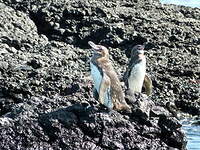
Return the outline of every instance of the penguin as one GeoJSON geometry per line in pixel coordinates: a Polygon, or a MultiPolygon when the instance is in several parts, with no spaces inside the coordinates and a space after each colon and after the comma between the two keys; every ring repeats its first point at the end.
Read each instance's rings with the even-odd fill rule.
{"type": "Polygon", "coordinates": [[[141,93],[142,92],[142,88],[144,85],[145,90],[147,95],[150,95],[152,92],[152,82],[148,75],[146,73],[146,58],[144,54],[144,45],[137,45],[133,47],[131,51],[131,58],[129,62],[128,66],[123,78],[126,86],[129,91],[129,92],[133,93],[137,92],[141,93]]]}
{"type": "Polygon", "coordinates": [[[120,81],[116,73],[110,60],[109,59],[109,52],[107,48],[101,45],[97,45],[90,41],[88,43],[92,49],[93,49],[94,53],[90,61],[91,76],[92,76],[94,83],[94,90],[96,94],[94,94],[97,99],[98,97],[99,102],[105,106],[110,109],[113,109],[119,111],[126,111],[130,112],[131,111],[129,106],[126,102],[125,99],[120,82],[120,81]]]}

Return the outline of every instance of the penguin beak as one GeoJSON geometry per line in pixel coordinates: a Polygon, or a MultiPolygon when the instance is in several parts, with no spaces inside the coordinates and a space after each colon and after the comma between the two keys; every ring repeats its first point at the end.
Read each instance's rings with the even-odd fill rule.
{"type": "Polygon", "coordinates": [[[144,54],[144,47],[145,46],[141,45],[137,48],[137,52],[140,54],[144,54]]]}
{"type": "Polygon", "coordinates": [[[102,50],[101,46],[97,45],[91,41],[88,42],[88,43],[91,47],[93,50],[98,51],[98,52],[102,50]]]}

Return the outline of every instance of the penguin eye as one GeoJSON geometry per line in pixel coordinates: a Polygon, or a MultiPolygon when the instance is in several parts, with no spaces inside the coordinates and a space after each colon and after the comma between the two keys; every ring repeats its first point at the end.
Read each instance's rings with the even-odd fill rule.
{"type": "Polygon", "coordinates": [[[98,51],[102,51],[103,50],[101,46],[99,46],[97,50],[98,51]]]}
{"type": "Polygon", "coordinates": [[[103,46],[100,46],[99,49],[99,51],[104,51],[108,49],[103,46]]]}

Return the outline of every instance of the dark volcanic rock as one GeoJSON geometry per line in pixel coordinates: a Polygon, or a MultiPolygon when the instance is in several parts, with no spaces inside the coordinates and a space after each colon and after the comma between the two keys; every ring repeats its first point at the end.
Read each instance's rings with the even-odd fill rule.
{"type": "Polygon", "coordinates": [[[199,19],[200,9],[171,5],[161,5],[158,0],[141,1],[135,0],[111,0],[107,1],[93,0],[73,0],[69,1],[63,0],[58,1],[42,0],[0,0],[0,133],[0,149],[109,149],[167,149],[174,148],[185,149],[185,140],[178,123],[164,107],[166,102],[175,103],[177,108],[194,115],[200,114],[199,92],[200,68],[199,50],[200,46],[200,23],[199,19]],[[114,111],[108,112],[99,106],[98,102],[92,97],[92,88],[93,84],[89,75],[89,61],[91,53],[87,44],[88,40],[103,44],[109,48],[112,60],[120,78],[125,71],[131,47],[136,44],[145,44],[147,60],[147,71],[151,76],[153,84],[153,94],[148,100],[139,96],[133,104],[133,114],[122,114],[114,111]],[[155,102],[153,106],[149,99],[155,102]]]}
{"type": "MultiPolygon", "coordinates": [[[[50,50],[53,56],[62,53],[62,45],[65,50],[66,45],[60,44],[60,46],[56,45],[51,49],[53,45],[49,44],[46,38],[52,41],[63,41],[68,44],[82,48],[86,48],[88,40],[103,44],[112,48],[111,53],[112,57],[116,62],[116,68],[123,74],[127,59],[124,56],[124,52],[129,56],[130,48],[134,45],[146,42],[146,46],[148,59],[148,70],[153,78],[154,90],[153,98],[160,103],[164,97],[168,98],[184,111],[187,112],[191,110],[199,114],[199,81],[199,44],[199,9],[172,5],[163,5],[156,1],[119,1],[102,1],[99,4],[98,0],[66,1],[38,1],[34,0],[24,1],[14,1],[4,0],[3,2],[18,11],[15,12],[9,8],[5,9],[10,9],[6,14],[13,12],[14,17],[12,26],[8,35],[1,38],[2,42],[8,44],[3,53],[7,53],[7,51],[12,51],[12,47],[23,52],[29,49],[44,56],[49,54],[47,49],[50,50]],[[27,17],[32,18],[26,20],[21,12],[27,13],[27,17]],[[17,19],[21,14],[24,21],[19,22],[17,19]],[[20,30],[11,32],[14,27],[20,30]],[[197,83],[189,82],[192,80],[198,81],[197,83]],[[193,91],[197,91],[194,97],[193,91]],[[191,103],[186,102],[190,99],[191,103]],[[22,22],[26,22],[24,26],[22,22]],[[56,50],[55,54],[52,50],[56,50]],[[33,35],[30,40],[30,35],[33,35]],[[49,46],[44,46],[45,43],[49,46]],[[16,18],[15,15],[19,14],[16,18]],[[31,22],[34,21],[35,25],[31,22]],[[40,39],[38,34],[41,35],[40,39]],[[42,53],[41,51],[47,51],[42,53]]],[[[70,58],[74,61],[80,60],[82,65],[79,69],[83,67],[83,73],[88,70],[83,63],[87,61],[89,56],[88,52],[75,49],[72,53],[76,55],[70,58]]],[[[52,62],[58,67],[64,66],[63,62],[67,59],[58,57],[59,61],[53,58],[52,62]]],[[[4,15],[2,21],[2,26],[8,29],[6,21],[9,15],[4,15]]],[[[2,15],[6,10],[2,9],[2,15]]],[[[5,34],[7,30],[1,31],[5,34]]],[[[1,8],[6,7],[2,5],[1,8]]]]}
{"type": "Polygon", "coordinates": [[[169,147],[176,147],[184,150],[185,142],[181,137],[183,138],[182,132],[178,131],[180,126],[173,126],[173,123],[177,124],[177,122],[171,119],[165,120],[161,118],[159,121],[155,118],[151,120],[146,119],[150,122],[147,125],[144,121],[143,124],[138,123],[142,121],[128,115],[123,115],[115,111],[111,111],[109,112],[98,107],[94,107],[89,105],[85,106],[80,104],[76,104],[71,106],[63,105],[63,108],[53,105],[54,101],[60,102],[63,100],[58,98],[50,99],[44,97],[40,99],[36,98],[30,99],[23,103],[15,106],[11,112],[0,118],[0,131],[2,136],[0,140],[2,144],[0,146],[1,149],[11,149],[17,145],[17,149],[27,149],[31,148],[38,149],[91,149],[93,148],[98,149],[139,149],[143,150],[150,149],[169,149],[169,147]],[[172,133],[181,134],[180,138],[177,138],[171,135],[170,139],[164,135],[172,133]],[[174,141],[180,145],[168,144],[168,140],[174,141]],[[57,107],[59,109],[53,109],[53,107],[57,107]],[[165,129],[166,126],[168,130],[165,129]]]}
{"type": "Polygon", "coordinates": [[[141,120],[148,120],[150,116],[150,111],[154,105],[153,101],[150,100],[146,95],[138,93],[133,94],[135,95],[131,95],[125,94],[128,95],[126,98],[130,104],[131,106],[132,104],[132,112],[133,116],[140,119],[141,120]]]}
{"type": "Polygon", "coordinates": [[[181,125],[174,117],[174,119],[168,118],[164,115],[159,117],[158,125],[160,126],[161,130],[161,135],[163,139],[164,137],[164,141],[169,145],[173,147],[181,149],[185,148],[186,144],[186,142],[184,143],[185,139],[186,140],[183,135],[183,133],[180,129],[181,125]]]}

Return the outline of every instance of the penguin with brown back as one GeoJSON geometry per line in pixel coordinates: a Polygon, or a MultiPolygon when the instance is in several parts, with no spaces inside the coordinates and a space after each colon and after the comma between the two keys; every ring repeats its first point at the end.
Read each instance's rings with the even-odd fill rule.
{"type": "Polygon", "coordinates": [[[97,45],[90,41],[88,43],[91,47],[93,49],[94,53],[91,59],[90,63],[91,75],[93,79],[94,83],[94,90],[99,94],[94,95],[98,95],[98,99],[100,103],[111,109],[113,109],[119,111],[126,111],[130,112],[130,110],[131,110],[129,106],[126,102],[124,96],[120,82],[116,72],[115,71],[111,62],[109,59],[109,52],[107,48],[101,45],[97,45]]]}
{"type": "Polygon", "coordinates": [[[146,94],[149,95],[152,93],[152,82],[148,75],[146,73],[146,58],[144,54],[144,45],[137,45],[133,47],[131,51],[131,58],[129,62],[128,66],[123,78],[126,86],[129,92],[133,93],[137,92],[141,93],[142,91],[142,87],[144,86],[146,94]]]}

